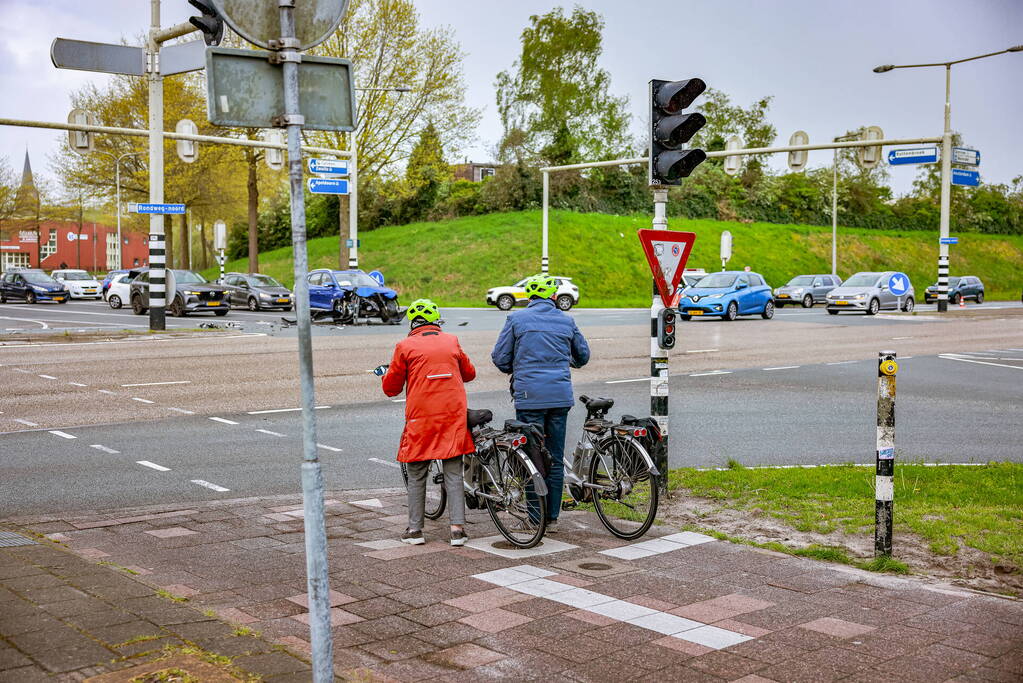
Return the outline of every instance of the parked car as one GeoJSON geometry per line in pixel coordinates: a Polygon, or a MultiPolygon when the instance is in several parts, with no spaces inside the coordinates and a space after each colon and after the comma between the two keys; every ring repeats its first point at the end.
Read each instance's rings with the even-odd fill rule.
{"type": "MultiPolygon", "coordinates": [[[[985,290],[983,282],[975,276],[961,276],[959,277],[950,277],[948,281],[948,301],[954,305],[958,305],[963,300],[973,298],[978,304],[984,302],[985,290]]],[[[925,303],[931,303],[938,300],[938,284],[936,283],[924,289],[925,303]]]]}
{"type": "Polygon", "coordinates": [[[781,308],[788,304],[800,304],[805,308],[810,308],[816,303],[826,303],[826,295],[833,289],[841,284],[841,279],[834,275],[817,274],[815,275],[800,275],[795,277],[784,286],[774,289],[774,300],[776,307],[781,308]]]}
{"type": "Polygon", "coordinates": [[[911,312],[915,305],[915,293],[911,282],[907,282],[908,290],[900,296],[893,295],[888,286],[889,280],[895,271],[884,272],[861,272],[853,275],[827,295],[827,309],[829,314],[835,315],[844,310],[849,311],[855,310],[862,311],[869,315],[874,315],[880,310],[898,310],[900,300],[902,311],[911,312]]]}
{"type": "Polygon", "coordinates": [[[104,278],[101,283],[101,288],[105,295],[115,275],[126,273],[129,272],[128,269],[118,269],[109,271],[104,278]]]}
{"type": "Polygon", "coordinates": [[[63,283],[68,290],[72,299],[101,299],[102,295],[100,282],[83,269],[59,269],[51,271],[51,276],[57,281],[63,283]]]}
{"type": "Polygon", "coordinates": [[[131,282],[139,273],[139,271],[125,271],[114,275],[103,292],[103,298],[112,309],[119,309],[123,307],[125,303],[130,301],[130,288],[131,282]]]}
{"type": "Polygon", "coordinates": [[[253,311],[258,311],[266,309],[281,309],[287,311],[291,310],[294,303],[291,291],[271,277],[256,273],[250,273],[246,274],[233,272],[225,275],[222,285],[229,293],[230,306],[244,306],[253,311]]]}
{"type": "Polygon", "coordinates": [[[687,288],[683,291],[679,304],[679,315],[682,320],[689,320],[694,316],[719,316],[724,320],[733,321],[740,315],[760,314],[765,320],[774,316],[774,303],[771,290],[759,273],[740,271],[723,271],[709,274],[702,278],[696,286],[687,288]]]}
{"type": "Polygon", "coordinates": [[[400,314],[396,291],[385,286],[380,282],[361,270],[336,270],[323,269],[310,272],[308,276],[310,307],[313,315],[320,313],[329,313],[341,321],[353,321],[357,317],[369,318],[374,317],[380,318],[382,322],[400,322],[400,314]]]}
{"type": "Polygon", "coordinates": [[[6,303],[10,300],[22,300],[30,304],[47,301],[53,301],[64,304],[70,299],[70,294],[64,284],[58,282],[41,270],[37,269],[9,269],[0,280],[0,303],[6,303]]]}
{"type": "MultiPolygon", "coordinates": [[[[229,311],[228,292],[222,286],[209,283],[199,274],[191,270],[167,270],[169,280],[173,277],[173,289],[168,281],[167,294],[167,314],[174,316],[182,316],[196,312],[212,312],[219,316],[226,316],[229,311]]],[[[149,287],[150,269],[145,267],[130,283],[130,302],[135,315],[144,315],[150,307],[149,287]]]]}
{"type": "MultiPolygon", "coordinates": [[[[526,306],[529,301],[525,294],[525,284],[532,276],[523,279],[511,286],[496,287],[488,290],[486,296],[486,304],[495,306],[499,309],[505,311],[509,310],[516,306],[526,306]]],[[[554,300],[558,308],[564,311],[570,310],[573,306],[578,305],[580,298],[578,287],[573,283],[571,278],[562,276],[553,276],[558,286],[554,300]]]]}

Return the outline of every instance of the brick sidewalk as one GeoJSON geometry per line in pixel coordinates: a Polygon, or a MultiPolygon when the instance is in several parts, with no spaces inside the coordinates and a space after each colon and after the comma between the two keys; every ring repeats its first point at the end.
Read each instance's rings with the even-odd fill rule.
{"type": "MultiPolygon", "coordinates": [[[[414,547],[395,542],[407,519],[403,491],[336,492],[327,505],[335,667],[342,679],[375,681],[461,680],[666,681],[1023,681],[1023,604],[915,580],[890,577],[717,541],[702,535],[657,527],[640,543],[618,541],[584,512],[563,514],[562,532],[531,552],[493,547],[494,529],[486,513],[468,510],[470,546],[456,550],[444,543],[446,524],[427,525],[427,545],[414,547]]],[[[309,653],[301,500],[295,496],[83,513],[72,516],[7,519],[7,525],[43,533],[83,558],[124,568],[119,575],[90,563],[86,576],[104,574],[119,588],[97,596],[138,594],[158,587],[228,622],[244,625],[303,657],[309,653]]],[[[0,680],[30,680],[10,676],[42,639],[7,632],[37,633],[64,615],[46,616],[51,605],[0,618],[0,680]]],[[[25,565],[46,565],[34,557],[68,557],[63,551],[42,545],[32,549],[0,548],[0,583],[22,598],[31,589],[57,605],[78,603],[62,593],[51,570],[39,587],[9,568],[12,554],[25,565]]],[[[152,622],[164,639],[193,640],[212,651],[234,656],[233,627],[203,619],[203,613],[148,597],[145,601],[198,619],[190,629],[152,622]]],[[[241,668],[274,680],[309,680],[306,663],[279,650],[234,659],[241,668]]],[[[53,669],[37,658],[32,670],[53,669]]],[[[138,621],[153,620],[140,610],[138,621]]]]}

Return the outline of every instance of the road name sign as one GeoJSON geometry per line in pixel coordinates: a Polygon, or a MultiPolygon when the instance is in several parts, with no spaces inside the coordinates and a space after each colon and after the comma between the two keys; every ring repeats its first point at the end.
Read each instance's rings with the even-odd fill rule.
{"type": "Polygon", "coordinates": [[[888,151],[888,161],[890,165],[934,163],[938,162],[938,152],[937,147],[926,147],[922,148],[911,148],[892,150],[888,151]]]}
{"type": "Polygon", "coordinates": [[[977,187],[980,183],[980,175],[979,171],[975,171],[963,169],[952,168],[951,184],[955,185],[977,187]]]}
{"type": "Polygon", "coordinates": [[[980,162],[980,151],[968,148],[954,147],[952,151],[952,163],[966,165],[979,166],[980,162]]]}
{"type": "Polygon", "coordinates": [[[342,160],[323,158],[314,158],[310,157],[307,161],[307,165],[309,172],[320,175],[339,176],[345,176],[349,175],[348,160],[342,160]]]}
{"type": "Polygon", "coordinates": [[[50,54],[52,63],[58,68],[140,76],[145,74],[146,59],[145,50],[139,47],[100,43],[59,38],[55,38],[51,45],[50,54]]]}
{"type": "Polygon", "coordinates": [[[134,213],[145,214],[182,215],[185,213],[186,204],[167,204],[145,203],[129,203],[129,211],[134,213]]]}
{"type": "Polygon", "coordinates": [[[891,275],[887,283],[891,293],[897,296],[905,295],[909,291],[910,285],[910,280],[904,273],[896,272],[891,275]]]}
{"type": "Polygon", "coordinates": [[[665,307],[672,307],[672,302],[696,237],[695,233],[669,230],[641,229],[637,232],[652,273],[658,292],[665,307]]]}
{"type": "Polygon", "coordinates": [[[349,195],[349,182],[347,179],[333,178],[311,178],[306,182],[310,193],[316,194],[349,195]]]}
{"type": "Polygon", "coordinates": [[[958,244],[960,238],[956,237],[939,237],[939,243],[942,244],[953,245],[958,244]]]}

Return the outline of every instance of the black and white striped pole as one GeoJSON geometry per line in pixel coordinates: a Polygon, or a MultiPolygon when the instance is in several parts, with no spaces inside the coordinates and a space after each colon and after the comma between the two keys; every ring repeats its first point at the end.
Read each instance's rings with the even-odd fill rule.
{"type": "Polygon", "coordinates": [[[879,355],[878,368],[877,423],[875,490],[875,557],[891,556],[892,552],[895,439],[895,407],[897,363],[895,351],[880,351],[879,355]]]}
{"type": "MultiPolygon", "coordinates": [[[[655,279],[652,288],[650,356],[650,414],[657,423],[662,435],[663,443],[662,453],[664,462],[654,462],[661,474],[660,486],[666,490],[668,466],[667,462],[669,426],[668,421],[669,371],[668,349],[662,346],[662,335],[660,334],[661,318],[665,309],[658,290],[655,279]]],[[[666,208],[669,192],[665,189],[654,189],[654,209],[653,230],[667,230],[666,208]]]]}

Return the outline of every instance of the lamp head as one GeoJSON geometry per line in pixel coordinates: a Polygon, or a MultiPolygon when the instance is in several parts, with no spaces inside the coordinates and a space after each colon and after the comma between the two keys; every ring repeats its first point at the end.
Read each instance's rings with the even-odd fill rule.
{"type": "Polygon", "coordinates": [[[892,70],[894,67],[894,65],[882,65],[874,68],[873,71],[876,73],[883,73],[892,70]]]}
{"type": "Polygon", "coordinates": [[[1007,49],[1007,52],[1018,52],[1023,51],[1023,45],[1017,45],[1007,49]]]}

